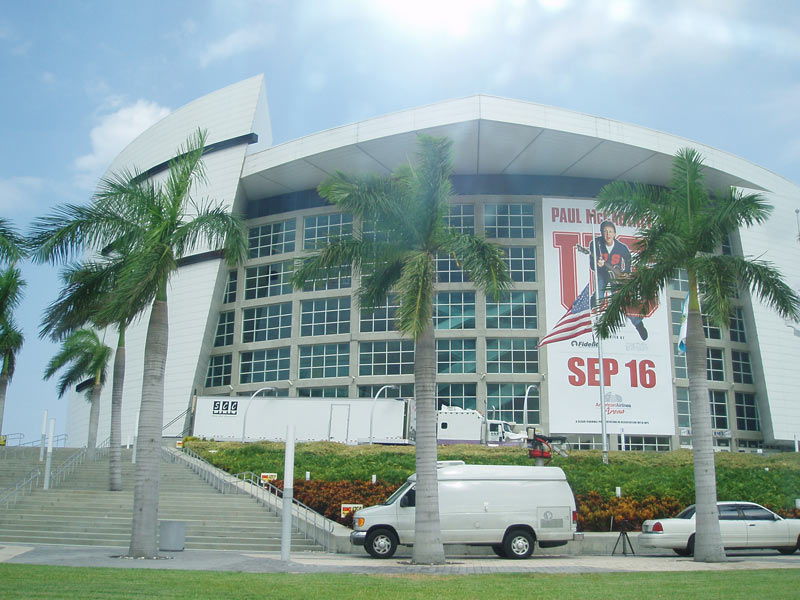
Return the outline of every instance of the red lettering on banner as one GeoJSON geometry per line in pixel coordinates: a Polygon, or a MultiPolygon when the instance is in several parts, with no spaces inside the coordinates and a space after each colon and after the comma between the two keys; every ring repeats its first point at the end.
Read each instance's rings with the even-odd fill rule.
{"type": "Polygon", "coordinates": [[[586,381],[585,375],[582,370],[584,363],[583,359],[578,357],[573,357],[568,360],[567,365],[569,370],[572,374],[568,378],[569,383],[574,386],[580,386],[585,385],[586,381]]]}

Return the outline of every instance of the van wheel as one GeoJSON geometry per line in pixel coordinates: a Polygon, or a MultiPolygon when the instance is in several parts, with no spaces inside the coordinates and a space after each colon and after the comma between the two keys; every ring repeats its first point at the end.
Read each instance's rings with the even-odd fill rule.
{"type": "Polygon", "coordinates": [[[491,546],[491,547],[493,551],[497,556],[502,558],[506,558],[507,556],[504,549],[502,544],[495,544],[491,546]]]}
{"type": "Polygon", "coordinates": [[[503,548],[507,558],[516,559],[526,559],[532,554],[534,545],[534,537],[527,531],[519,529],[510,531],[506,536],[504,541],[503,548]]]}
{"type": "Polygon", "coordinates": [[[376,529],[368,534],[365,544],[366,551],[374,558],[383,559],[391,558],[394,555],[397,548],[398,542],[397,538],[394,533],[387,529],[376,529]]]}

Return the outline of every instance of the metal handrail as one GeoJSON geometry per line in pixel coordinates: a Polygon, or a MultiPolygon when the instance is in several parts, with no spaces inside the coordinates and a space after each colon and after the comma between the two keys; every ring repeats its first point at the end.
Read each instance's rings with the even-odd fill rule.
{"type": "MultiPolygon", "coordinates": [[[[41,447],[41,439],[38,439],[27,442],[21,443],[11,446],[0,447],[0,459],[6,459],[18,456],[21,453],[30,448],[41,447]]],[[[53,447],[59,447],[57,446],[65,447],[68,438],[67,434],[60,434],[53,437],[53,447]]],[[[14,439],[21,439],[25,436],[21,434],[9,434],[9,435],[22,436],[14,439]]]]}
{"type": "MultiPolygon", "coordinates": [[[[281,514],[283,499],[283,491],[270,483],[261,481],[259,476],[252,472],[248,472],[232,475],[212,465],[197,453],[188,448],[182,448],[183,459],[190,468],[221,493],[237,493],[250,495],[274,514],[281,514]]],[[[292,502],[292,522],[294,530],[301,533],[323,547],[326,551],[330,550],[334,523],[293,497],[292,502]]],[[[163,448],[173,462],[177,460],[175,452],[163,448]]]]}
{"type": "Polygon", "coordinates": [[[54,488],[59,485],[85,461],[95,461],[107,455],[110,447],[110,438],[108,438],[96,446],[93,453],[89,453],[89,448],[83,448],[74,454],[57,468],[50,471],[50,488],[54,488]]]}
{"type": "Polygon", "coordinates": [[[171,420],[162,427],[162,432],[186,416],[190,409],[186,409],[171,420]]]}
{"type": "Polygon", "coordinates": [[[7,511],[10,507],[15,505],[19,497],[27,492],[28,494],[32,493],[33,489],[38,486],[39,479],[41,475],[39,469],[34,469],[27,474],[23,479],[16,484],[7,488],[0,493],[0,507],[7,511]]]}

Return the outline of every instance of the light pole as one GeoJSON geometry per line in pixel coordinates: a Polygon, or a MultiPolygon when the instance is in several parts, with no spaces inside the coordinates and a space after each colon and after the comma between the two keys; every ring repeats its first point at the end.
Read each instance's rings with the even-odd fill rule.
{"type": "Polygon", "coordinates": [[[369,444],[372,445],[373,443],[373,434],[374,412],[376,403],[379,396],[384,390],[393,389],[398,389],[398,386],[393,384],[389,384],[381,387],[376,394],[373,400],[371,408],[370,417],[370,423],[369,444]]]}
{"type": "Polygon", "coordinates": [[[275,392],[278,388],[270,386],[260,388],[253,393],[250,398],[243,417],[242,434],[241,438],[241,442],[244,443],[245,441],[245,431],[247,416],[248,412],[253,400],[260,392],[265,391],[271,391],[275,392]]]}
{"type": "Polygon", "coordinates": [[[538,389],[538,384],[531,384],[526,387],[525,395],[524,400],[524,405],[523,422],[523,426],[525,434],[527,435],[528,423],[528,415],[527,410],[529,393],[531,389],[538,389]]]}

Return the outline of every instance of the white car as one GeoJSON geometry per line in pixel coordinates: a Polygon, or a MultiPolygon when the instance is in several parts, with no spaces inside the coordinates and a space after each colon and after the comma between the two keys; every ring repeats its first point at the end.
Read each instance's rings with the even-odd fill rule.
{"type": "MultiPolygon", "coordinates": [[[[790,554],[796,551],[800,542],[800,519],[785,519],[758,504],[747,502],[718,502],[720,525],[723,544],[726,549],[741,548],[773,548],[784,554],[790,554]]],[[[693,556],[695,535],[695,505],[685,509],[674,518],[668,518],[645,521],[642,526],[642,533],[637,540],[642,548],[656,548],[671,549],[677,554],[683,556],[693,556]]]]}

